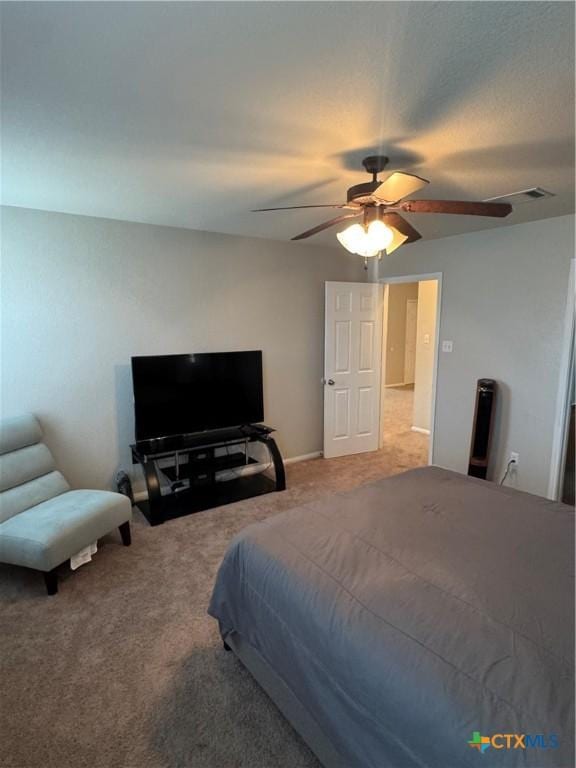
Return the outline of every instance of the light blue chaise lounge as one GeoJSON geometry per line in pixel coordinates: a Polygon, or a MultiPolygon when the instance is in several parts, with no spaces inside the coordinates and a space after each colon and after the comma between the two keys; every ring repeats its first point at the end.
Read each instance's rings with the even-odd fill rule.
{"type": "Polygon", "coordinates": [[[130,545],[131,502],[126,496],[112,492],[96,490],[72,490],[63,476],[56,468],[51,452],[42,441],[42,431],[38,421],[32,414],[0,421],[0,562],[36,569],[44,572],[48,594],[55,594],[58,588],[57,567],[75,554],[115,528],[119,528],[124,545],[130,545]]]}

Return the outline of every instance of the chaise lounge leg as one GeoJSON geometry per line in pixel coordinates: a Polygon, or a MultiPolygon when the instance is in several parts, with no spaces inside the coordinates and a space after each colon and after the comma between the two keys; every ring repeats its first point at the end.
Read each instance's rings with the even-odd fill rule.
{"type": "Polygon", "coordinates": [[[126,546],[130,546],[131,542],[131,538],[130,523],[126,522],[118,527],[121,535],[122,543],[126,546]]]}
{"type": "Polygon", "coordinates": [[[58,591],[58,577],[57,568],[56,568],[48,572],[44,572],[45,583],[48,595],[55,595],[58,591]]]}

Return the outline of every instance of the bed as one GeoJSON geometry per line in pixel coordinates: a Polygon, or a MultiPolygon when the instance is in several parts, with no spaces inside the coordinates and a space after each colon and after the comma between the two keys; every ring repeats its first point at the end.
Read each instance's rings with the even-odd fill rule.
{"type": "Polygon", "coordinates": [[[470,766],[522,766],[570,768],[573,764],[574,618],[574,511],[569,507],[432,466],[398,475],[282,513],[244,529],[230,545],[218,574],[208,613],[218,620],[224,644],[239,656],[327,768],[466,768],[470,766]],[[496,734],[512,737],[485,742],[496,734]]]}

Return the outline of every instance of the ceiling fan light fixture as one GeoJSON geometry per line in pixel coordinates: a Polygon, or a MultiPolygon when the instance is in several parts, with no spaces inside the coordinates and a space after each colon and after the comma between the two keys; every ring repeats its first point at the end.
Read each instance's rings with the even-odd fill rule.
{"type": "Polygon", "coordinates": [[[366,234],[362,225],[357,223],[348,227],[341,232],[337,233],[337,238],[343,247],[353,254],[358,254],[359,250],[358,249],[363,247],[366,234]]]}
{"type": "Polygon", "coordinates": [[[408,236],[406,234],[402,233],[395,229],[393,229],[393,239],[390,245],[387,246],[386,251],[387,255],[389,255],[402,245],[408,240],[408,236]]]}
{"type": "Polygon", "coordinates": [[[350,226],[342,232],[337,233],[337,238],[342,245],[350,252],[364,257],[372,257],[377,256],[380,252],[388,247],[394,238],[393,232],[380,220],[374,220],[368,225],[367,229],[359,224],[354,224],[350,226]]]}
{"type": "Polygon", "coordinates": [[[383,221],[376,219],[371,222],[368,226],[366,236],[371,249],[379,251],[386,250],[394,238],[394,234],[386,225],[383,221]]]}

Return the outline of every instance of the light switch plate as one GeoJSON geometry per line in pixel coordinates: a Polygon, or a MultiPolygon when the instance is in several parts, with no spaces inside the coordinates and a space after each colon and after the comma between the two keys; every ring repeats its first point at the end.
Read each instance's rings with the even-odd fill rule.
{"type": "Polygon", "coordinates": [[[442,341],[442,351],[445,352],[452,352],[453,350],[453,341],[451,340],[446,340],[442,341]]]}

